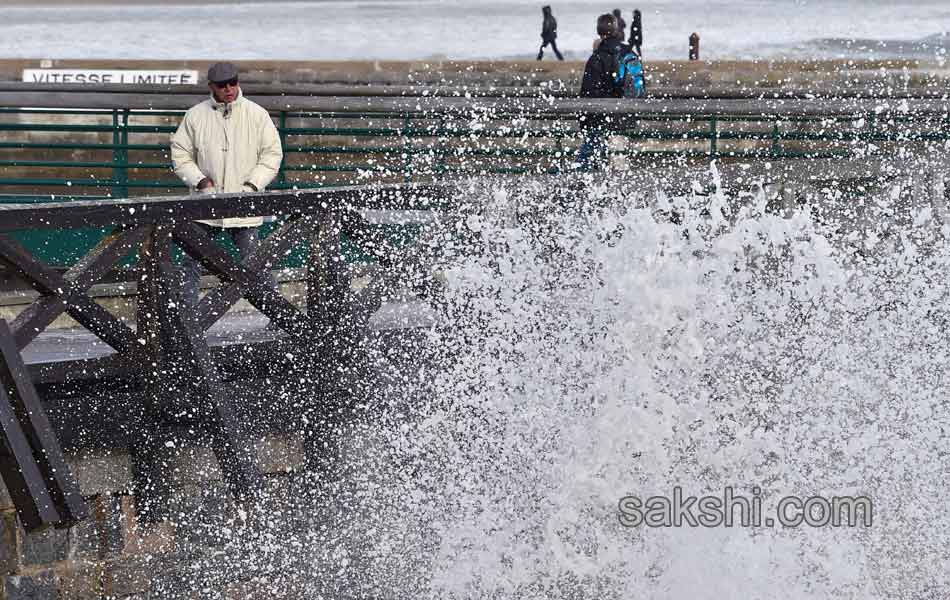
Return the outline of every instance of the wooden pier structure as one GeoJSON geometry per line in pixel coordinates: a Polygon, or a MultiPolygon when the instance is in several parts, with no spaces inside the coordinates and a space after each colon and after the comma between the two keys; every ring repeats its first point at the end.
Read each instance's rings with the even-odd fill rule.
{"type": "MultiPolygon", "coordinates": [[[[210,443],[231,493],[240,498],[252,497],[261,486],[261,475],[254,463],[253,445],[221,384],[228,368],[246,373],[278,368],[309,374],[314,403],[331,403],[341,391],[336,373],[344,366],[348,349],[363,336],[367,318],[378,306],[365,306],[355,313],[350,302],[341,240],[345,236],[358,242],[373,235],[364,211],[399,210],[402,219],[424,221],[446,201],[446,186],[401,184],[299,191],[82,201],[60,203],[0,205],[0,263],[40,294],[10,325],[0,319],[0,423],[8,451],[0,463],[0,472],[26,529],[71,525],[87,512],[36,390],[37,385],[123,382],[124,390],[138,395],[145,414],[130,445],[135,489],[143,519],[163,519],[162,497],[168,492],[162,466],[171,430],[183,424],[210,443]],[[112,349],[107,356],[27,366],[19,353],[64,312],[112,349]],[[64,272],[39,260],[11,234],[20,230],[67,229],[109,230],[89,253],[64,272]],[[278,214],[282,221],[253,255],[239,261],[194,220],[278,214]],[[277,331],[274,340],[209,346],[204,334],[242,297],[267,318],[277,331]],[[87,295],[89,288],[107,276],[118,275],[137,288],[135,326],[110,313],[87,295]],[[295,251],[302,254],[307,300],[299,308],[271,285],[268,274],[295,251]],[[176,251],[190,255],[222,283],[193,305],[182,297],[182,274],[175,262],[176,251]]],[[[370,245],[385,264],[398,260],[393,249],[370,245]]]]}

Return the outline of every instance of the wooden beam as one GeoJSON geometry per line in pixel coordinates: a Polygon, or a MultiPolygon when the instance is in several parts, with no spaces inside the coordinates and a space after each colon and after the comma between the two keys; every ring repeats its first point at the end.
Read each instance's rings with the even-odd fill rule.
{"type": "MultiPolygon", "coordinates": [[[[135,333],[113,315],[96,303],[87,295],[81,285],[65,279],[59,272],[36,259],[24,248],[7,236],[0,235],[0,262],[6,263],[43,295],[58,297],[68,313],[79,323],[117,351],[136,355],[139,351],[135,333]]],[[[51,311],[47,310],[43,316],[47,319],[51,311]]]]}
{"type": "MultiPolygon", "coordinates": [[[[311,226],[309,217],[297,217],[289,220],[265,239],[255,253],[243,261],[244,267],[250,271],[270,270],[285,258],[284,254],[304,239],[311,226]]],[[[231,281],[211,290],[199,303],[197,310],[197,317],[202,330],[206,330],[225,314],[230,307],[241,298],[245,291],[244,285],[237,281],[231,281]]]]}
{"type": "Polygon", "coordinates": [[[426,210],[441,209],[458,202],[455,186],[448,184],[394,184],[373,186],[345,186],[302,190],[223,194],[144,197],[121,200],[98,200],[25,204],[0,204],[0,232],[27,229],[106,227],[121,224],[130,227],[160,223],[179,224],[199,220],[262,215],[314,215],[328,211],[371,210],[426,210]]]}
{"type": "MultiPolygon", "coordinates": [[[[129,389],[139,389],[142,376],[141,365],[130,361],[124,355],[115,354],[103,357],[31,364],[27,365],[31,377],[36,385],[65,387],[72,387],[84,385],[103,385],[110,383],[129,389]]],[[[253,376],[267,377],[279,374],[270,364],[274,356],[283,356],[287,351],[299,350],[299,340],[271,340],[238,344],[233,338],[224,345],[210,345],[213,358],[223,376],[232,379],[253,376]]]]}
{"type": "Polygon", "coordinates": [[[5,440],[11,449],[16,448],[13,453],[17,466],[23,474],[21,482],[12,476],[13,484],[27,484],[20,488],[21,511],[30,519],[29,527],[39,527],[49,523],[50,514],[43,510],[36,511],[49,501],[57,516],[54,524],[61,526],[72,524],[86,517],[88,510],[47,417],[45,410],[36,393],[6,321],[0,319],[0,381],[4,388],[0,402],[0,420],[4,421],[5,440]],[[11,407],[23,432],[23,436],[30,447],[37,471],[41,476],[46,494],[39,491],[31,461],[25,459],[22,453],[22,444],[8,419],[7,407],[11,407]],[[28,503],[24,497],[28,490],[33,499],[28,503]]]}
{"type": "Polygon", "coordinates": [[[260,270],[252,271],[234,259],[206,233],[197,225],[191,222],[174,227],[174,239],[181,248],[211,272],[226,280],[237,282],[243,290],[244,297],[259,311],[267,316],[287,333],[305,341],[310,338],[308,322],[296,307],[287,300],[272,286],[272,282],[260,270]]]}

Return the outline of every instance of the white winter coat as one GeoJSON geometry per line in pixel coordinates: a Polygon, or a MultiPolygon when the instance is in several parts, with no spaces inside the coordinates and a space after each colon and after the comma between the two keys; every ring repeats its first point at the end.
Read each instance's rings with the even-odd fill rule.
{"type": "MultiPolygon", "coordinates": [[[[239,94],[237,99],[229,105],[215,101],[213,97],[189,109],[171,139],[171,158],[176,175],[196,193],[199,181],[208,176],[214,183],[214,187],[201,192],[206,193],[225,193],[253,191],[246,183],[250,183],[261,192],[277,175],[283,155],[278,132],[266,110],[239,94]]],[[[254,227],[262,224],[262,217],[220,219],[202,222],[221,227],[254,227]]]]}

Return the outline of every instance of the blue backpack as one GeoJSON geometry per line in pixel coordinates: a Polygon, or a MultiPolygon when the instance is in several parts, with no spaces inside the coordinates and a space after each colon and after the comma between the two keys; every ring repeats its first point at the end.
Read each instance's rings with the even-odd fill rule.
{"type": "Polygon", "coordinates": [[[624,98],[644,98],[646,94],[643,65],[638,54],[632,50],[625,50],[619,55],[617,68],[614,74],[614,84],[624,98]]]}

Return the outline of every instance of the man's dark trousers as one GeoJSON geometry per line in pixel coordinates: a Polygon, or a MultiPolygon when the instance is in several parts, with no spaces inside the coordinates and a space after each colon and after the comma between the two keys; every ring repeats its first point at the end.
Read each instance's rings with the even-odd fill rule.
{"type": "MultiPolygon", "coordinates": [[[[258,227],[243,227],[223,228],[198,223],[200,227],[204,228],[210,236],[215,237],[219,232],[224,231],[230,236],[242,260],[253,254],[260,247],[260,241],[258,235],[258,227]]],[[[200,285],[201,265],[186,253],[183,258],[181,267],[183,272],[183,300],[193,306],[197,305],[200,285]]],[[[277,283],[273,273],[269,273],[268,277],[273,288],[277,290],[277,283]]]]}

